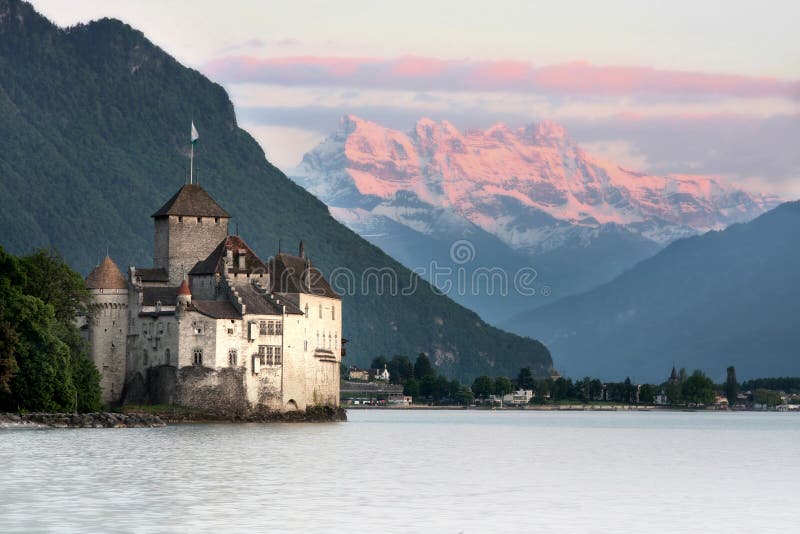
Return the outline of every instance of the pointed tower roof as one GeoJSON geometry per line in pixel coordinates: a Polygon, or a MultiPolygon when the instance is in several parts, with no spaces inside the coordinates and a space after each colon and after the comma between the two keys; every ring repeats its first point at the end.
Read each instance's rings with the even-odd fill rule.
{"type": "Polygon", "coordinates": [[[180,296],[182,295],[187,296],[191,296],[192,294],[189,287],[188,283],[186,279],[184,279],[181,284],[178,290],[177,294],[180,296]]]}
{"type": "Polygon", "coordinates": [[[186,184],[156,212],[151,216],[155,218],[173,215],[180,216],[200,216],[230,218],[230,216],[202,187],[196,184],[186,184]]]}
{"type": "Polygon", "coordinates": [[[86,288],[91,289],[127,289],[127,282],[119,268],[107,254],[101,264],[94,268],[85,281],[86,288]]]}

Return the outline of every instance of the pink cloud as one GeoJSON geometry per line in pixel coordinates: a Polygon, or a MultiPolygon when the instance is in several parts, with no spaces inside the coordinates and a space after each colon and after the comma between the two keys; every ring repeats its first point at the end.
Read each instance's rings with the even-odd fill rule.
{"type": "Polygon", "coordinates": [[[781,97],[800,100],[800,81],[763,77],[660,69],[638,66],[599,66],[584,62],[572,62],[537,67],[525,61],[499,60],[480,61],[466,60],[450,60],[413,56],[393,58],[299,56],[275,58],[259,58],[244,56],[230,56],[211,61],[204,66],[204,71],[214,77],[233,82],[249,82],[296,86],[340,86],[375,89],[467,91],[506,91],[551,94],[613,96],[702,96],[781,97]]]}

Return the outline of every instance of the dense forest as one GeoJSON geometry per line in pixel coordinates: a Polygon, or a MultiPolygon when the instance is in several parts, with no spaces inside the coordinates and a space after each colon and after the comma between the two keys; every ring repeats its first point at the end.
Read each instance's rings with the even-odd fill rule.
{"type": "Polygon", "coordinates": [[[61,258],[49,251],[40,251],[19,259],[0,248],[0,411],[90,412],[100,409],[99,372],[86,355],[85,344],[80,336],[74,320],[89,298],[82,277],[67,266],[61,258]]]}
{"type": "Polygon", "coordinates": [[[334,220],[324,204],[295,184],[267,161],[263,150],[249,134],[238,127],[233,106],[224,89],[193,70],[182,65],[123,22],[106,19],[66,29],[59,28],[35,12],[30,5],[14,0],[0,0],[0,199],[0,244],[14,254],[27,254],[37,247],[55,247],[76,270],[86,275],[107,250],[119,265],[149,266],[152,261],[152,214],[183,184],[188,174],[189,124],[192,119],[201,135],[194,161],[199,183],[235,218],[232,224],[264,260],[276,252],[281,239],[285,248],[303,239],[312,262],[326,274],[342,268],[362,282],[367,272],[394,273],[396,290],[358,284],[344,295],[343,334],[348,340],[348,363],[365,366],[375,354],[427,352],[437,369],[451,378],[469,380],[482,373],[510,373],[522,366],[531,367],[537,375],[545,376],[552,365],[550,354],[540,342],[495,329],[469,310],[438,294],[425,282],[378,249],[334,220]]]}

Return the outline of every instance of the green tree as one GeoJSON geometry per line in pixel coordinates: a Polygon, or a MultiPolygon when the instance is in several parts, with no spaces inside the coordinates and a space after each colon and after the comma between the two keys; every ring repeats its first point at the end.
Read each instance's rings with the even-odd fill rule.
{"type": "Polygon", "coordinates": [[[502,396],[513,392],[514,388],[513,382],[509,378],[505,377],[496,377],[494,383],[494,393],[499,396],[502,396]]]}
{"type": "Polygon", "coordinates": [[[686,380],[682,386],[682,395],[685,401],[694,404],[701,405],[709,405],[713,403],[715,397],[713,381],[709,378],[700,370],[695,370],[686,380]]]}
{"type": "Polygon", "coordinates": [[[387,365],[387,361],[385,357],[383,356],[378,356],[373,359],[370,365],[370,368],[375,369],[380,369],[382,370],[387,365]]]}
{"type": "Polygon", "coordinates": [[[727,374],[725,388],[725,394],[728,401],[728,405],[732,407],[736,404],[737,400],[738,390],[738,384],[736,376],[735,367],[731,366],[727,368],[727,374]]]}
{"type": "Polygon", "coordinates": [[[390,371],[390,382],[394,384],[402,384],[409,380],[414,378],[413,370],[413,366],[408,357],[401,355],[395,355],[388,363],[387,369],[390,371]]]}
{"type": "Polygon", "coordinates": [[[657,391],[656,387],[650,384],[642,384],[640,391],[640,402],[644,404],[651,404],[654,402],[657,391]]]}
{"type": "Polygon", "coordinates": [[[529,367],[525,367],[520,369],[517,379],[517,384],[520,389],[534,389],[534,380],[533,375],[529,367]]]}
{"type": "Polygon", "coordinates": [[[781,395],[778,392],[762,388],[758,388],[753,393],[753,403],[760,404],[772,407],[782,403],[781,395]]]}
{"type": "Polygon", "coordinates": [[[469,387],[465,386],[461,386],[454,396],[453,399],[456,404],[461,405],[468,406],[474,403],[474,395],[472,391],[469,387]]]}
{"type": "Polygon", "coordinates": [[[403,386],[404,395],[408,395],[413,397],[415,400],[420,394],[420,385],[418,381],[413,378],[406,380],[403,386]]]}
{"type": "Polygon", "coordinates": [[[476,378],[473,382],[471,388],[474,395],[479,398],[487,398],[494,393],[494,381],[489,376],[483,375],[476,378]]]}
{"type": "Polygon", "coordinates": [[[428,357],[425,353],[420,353],[417,358],[414,365],[414,377],[418,380],[422,380],[428,376],[435,376],[435,372],[431,363],[428,357]]]}
{"type": "Polygon", "coordinates": [[[0,385],[0,407],[11,410],[72,411],[95,411],[100,405],[99,373],[86,356],[85,347],[74,324],[74,317],[86,301],[86,293],[79,275],[71,271],[56,254],[41,252],[19,259],[7,254],[0,248],[0,385]],[[54,284],[48,280],[50,276],[59,283],[54,284]]]}

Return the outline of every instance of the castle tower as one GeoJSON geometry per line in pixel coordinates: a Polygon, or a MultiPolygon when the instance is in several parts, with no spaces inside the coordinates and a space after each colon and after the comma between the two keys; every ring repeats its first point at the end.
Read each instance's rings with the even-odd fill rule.
{"type": "Polygon", "coordinates": [[[196,184],[186,184],[161,208],[151,216],[155,219],[154,267],[165,269],[169,277],[169,286],[178,286],[196,263],[207,258],[228,234],[230,215],[216,203],[204,189],[196,184]]]}
{"type": "Polygon", "coordinates": [[[91,301],[88,309],[90,357],[101,374],[102,402],[113,404],[120,400],[126,373],[126,349],[128,330],[128,284],[118,267],[108,255],[87,277],[85,283],[91,294],[91,301]]]}

